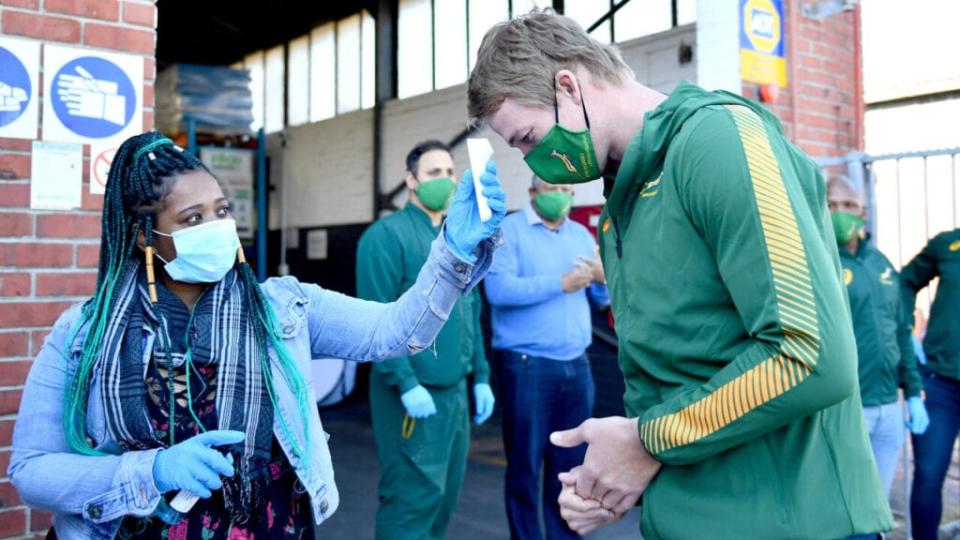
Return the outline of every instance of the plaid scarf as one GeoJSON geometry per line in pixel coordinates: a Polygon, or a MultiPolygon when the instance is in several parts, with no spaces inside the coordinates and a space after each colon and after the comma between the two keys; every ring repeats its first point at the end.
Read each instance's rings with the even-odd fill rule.
{"type": "Polygon", "coordinates": [[[155,306],[150,302],[143,273],[138,260],[130,264],[116,299],[96,368],[102,390],[101,399],[110,433],[124,450],[140,450],[170,446],[170,438],[157,438],[146,405],[147,396],[145,356],[149,353],[156,366],[173,371],[188,369],[187,356],[194,365],[216,365],[217,379],[215,407],[218,425],[205,428],[242,431],[247,434],[245,441],[229,449],[234,456],[236,475],[224,481],[224,499],[234,522],[243,523],[258,504],[264,494],[273,437],[273,407],[262,371],[266,345],[258,340],[246,305],[244,285],[236,272],[232,271],[204,292],[194,308],[192,327],[172,323],[163,313],[162,304],[155,306]],[[145,331],[149,326],[156,334],[153,351],[144,351],[145,331]],[[172,325],[176,332],[184,328],[186,335],[170,335],[172,325]]]}

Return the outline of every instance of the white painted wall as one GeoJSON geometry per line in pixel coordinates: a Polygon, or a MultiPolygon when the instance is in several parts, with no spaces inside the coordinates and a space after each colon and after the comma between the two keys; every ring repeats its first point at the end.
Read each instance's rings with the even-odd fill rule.
{"type": "Polygon", "coordinates": [[[285,184],[290,190],[286,197],[286,227],[291,228],[313,227],[368,222],[373,211],[373,189],[371,183],[371,158],[373,146],[373,110],[361,110],[337,116],[326,121],[289,128],[282,134],[276,132],[268,137],[268,154],[270,158],[270,182],[274,189],[270,195],[270,230],[280,229],[281,223],[282,188],[285,184]],[[287,140],[285,151],[281,145],[283,135],[287,140]]]}
{"type": "Polygon", "coordinates": [[[739,0],[697,0],[696,60],[697,68],[696,80],[701,87],[711,90],[725,90],[740,94],[741,90],[739,47],[739,0]]]}

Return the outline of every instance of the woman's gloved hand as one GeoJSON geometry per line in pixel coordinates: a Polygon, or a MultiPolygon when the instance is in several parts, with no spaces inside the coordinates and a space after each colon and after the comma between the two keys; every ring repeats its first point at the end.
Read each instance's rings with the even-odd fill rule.
{"type": "Polygon", "coordinates": [[[485,383],[478,383],[473,386],[476,407],[476,414],[473,421],[478,425],[482,424],[491,417],[494,411],[495,399],[490,385],[485,383]]]}
{"type": "Polygon", "coordinates": [[[927,410],[923,401],[918,395],[908,398],[907,402],[910,418],[906,425],[914,435],[922,435],[928,427],[930,422],[927,410]]]}
{"type": "Polygon", "coordinates": [[[421,384],[411,389],[401,395],[401,400],[409,416],[416,419],[425,418],[431,416],[437,412],[435,404],[430,394],[421,384]]]}
{"type": "Polygon", "coordinates": [[[153,474],[155,485],[160,493],[166,493],[175,490],[184,490],[202,498],[210,498],[212,491],[222,488],[220,476],[233,477],[234,468],[226,456],[210,447],[236,444],[244,440],[245,434],[239,431],[223,430],[213,430],[195,436],[161,451],[157,454],[153,466],[153,474]]]}
{"type": "Polygon", "coordinates": [[[449,209],[445,227],[445,239],[449,247],[457,257],[466,262],[472,263],[476,261],[475,250],[480,243],[495,233],[506,214],[505,195],[496,174],[496,164],[490,160],[480,178],[483,187],[482,194],[487,198],[487,202],[492,214],[491,218],[485,222],[481,221],[477,204],[477,198],[474,188],[473,173],[468,169],[461,179],[449,209]]]}

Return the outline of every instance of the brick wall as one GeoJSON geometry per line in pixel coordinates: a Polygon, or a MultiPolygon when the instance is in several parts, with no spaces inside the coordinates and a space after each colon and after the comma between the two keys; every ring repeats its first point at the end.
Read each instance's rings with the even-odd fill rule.
{"type": "MultiPolygon", "coordinates": [[[[853,150],[862,149],[862,141],[858,140],[862,122],[857,115],[858,100],[856,94],[862,91],[857,69],[860,59],[858,52],[860,38],[856,21],[858,11],[845,11],[831,15],[819,22],[797,14],[798,0],[786,0],[784,4],[785,12],[786,53],[788,58],[788,87],[781,90],[774,104],[767,104],[780,118],[788,135],[797,145],[813,157],[839,157],[853,150]],[[790,48],[796,46],[791,59],[790,48]]],[[[742,95],[757,99],[757,85],[744,82],[742,95]]]]}
{"type": "MultiPolygon", "coordinates": [[[[89,194],[88,173],[89,145],[84,148],[83,196],[81,209],[67,212],[33,211],[29,209],[31,141],[0,138],[0,538],[43,538],[50,524],[49,514],[24,507],[5,475],[10,456],[11,437],[25,377],[53,322],[71,304],[89,297],[94,289],[99,248],[101,196],[89,194]]],[[[102,0],[0,0],[0,34],[65,45],[137,54],[143,57],[144,81],[144,130],[153,127],[153,95],[156,10],[153,2],[102,0]]]]}

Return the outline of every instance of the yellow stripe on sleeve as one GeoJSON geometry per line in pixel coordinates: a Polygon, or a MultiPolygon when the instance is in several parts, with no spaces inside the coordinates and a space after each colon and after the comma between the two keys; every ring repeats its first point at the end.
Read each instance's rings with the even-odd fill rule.
{"type": "Polygon", "coordinates": [[[785,339],[769,358],[736,377],[706,396],[673,413],[648,421],[641,433],[645,434],[645,442],[657,453],[695,442],[725,427],[751,411],[782,395],[803,382],[817,362],[820,345],[817,311],[804,248],[797,223],[787,191],[764,127],[756,113],[745,106],[727,106],[734,119],[744,150],[759,216],[776,299],[779,322],[785,339]]]}

